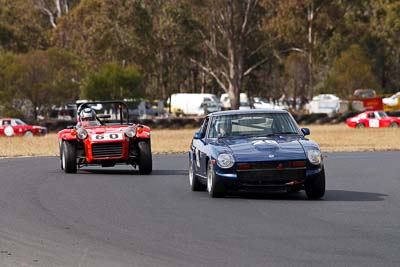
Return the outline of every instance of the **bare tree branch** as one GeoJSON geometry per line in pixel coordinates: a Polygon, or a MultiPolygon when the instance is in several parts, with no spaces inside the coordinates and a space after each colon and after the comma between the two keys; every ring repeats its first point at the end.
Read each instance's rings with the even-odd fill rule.
{"type": "Polygon", "coordinates": [[[60,0],[54,0],[54,2],[56,9],[57,18],[60,18],[62,15],[61,5],[60,0]]]}
{"type": "Polygon", "coordinates": [[[227,60],[228,60],[227,56],[225,55],[214,46],[210,41],[206,40],[205,43],[207,47],[211,50],[214,55],[217,55],[221,57],[222,59],[227,60]]]}
{"type": "MultiPolygon", "coordinates": [[[[226,93],[228,93],[228,89],[218,76],[212,69],[205,66],[199,62],[192,58],[190,58],[190,60],[191,62],[196,64],[197,65],[202,69],[209,74],[214,77],[214,78],[221,87],[226,93]]],[[[227,77],[226,73],[223,73],[223,76],[227,77]]]]}
{"type": "Polygon", "coordinates": [[[270,57],[267,57],[265,58],[252,66],[252,67],[249,68],[244,72],[243,76],[247,76],[248,75],[257,68],[266,62],[270,57]]]}

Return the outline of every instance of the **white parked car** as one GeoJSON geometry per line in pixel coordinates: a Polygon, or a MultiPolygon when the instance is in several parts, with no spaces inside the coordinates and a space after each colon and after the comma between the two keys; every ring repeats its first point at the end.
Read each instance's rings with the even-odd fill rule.
{"type": "Polygon", "coordinates": [[[282,109],[288,109],[287,105],[277,102],[271,102],[264,98],[260,97],[254,97],[253,100],[253,105],[255,109],[277,109],[281,110],[282,109]]]}
{"type": "Polygon", "coordinates": [[[312,100],[307,104],[307,108],[310,113],[324,113],[329,114],[334,113],[339,111],[340,107],[341,100],[336,95],[330,94],[319,94],[321,95],[314,96],[312,100]]]}
{"type": "MultiPolygon", "coordinates": [[[[240,93],[240,104],[239,109],[242,110],[248,109],[252,108],[250,106],[248,97],[246,93],[240,93]]],[[[223,108],[226,109],[230,109],[231,107],[230,99],[228,94],[226,93],[225,93],[221,95],[220,100],[221,103],[223,108]]]]}

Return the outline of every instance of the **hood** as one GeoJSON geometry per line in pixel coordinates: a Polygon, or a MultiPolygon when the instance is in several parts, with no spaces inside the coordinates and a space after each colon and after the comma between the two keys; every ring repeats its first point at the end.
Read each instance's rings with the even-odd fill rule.
{"type": "Polygon", "coordinates": [[[85,127],[88,133],[88,136],[89,140],[96,141],[107,141],[114,140],[114,141],[118,140],[122,140],[124,136],[124,132],[126,128],[127,127],[120,127],[122,126],[114,127],[108,127],[101,126],[99,127],[85,127]]]}
{"type": "Polygon", "coordinates": [[[233,154],[237,162],[245,162],[269,160],[293,160],[306,159],[306,157],[303,146],[300,142],[301,137],[297,136],[277,136],[275,137],[266,137],[246,138],[224,139],[218,140],[218,144],[222,147],[228,147],[233,154]]]}
{"type": "Polygon", "coordinates": [[[88,134],[96,134],[113,133],[118,133],[122,132],[123,133],[126,128],[126,127],[117,126],[119,127],[114,127],[106,126],[108,127],[102,126],[97,126],[95,127],[85,127],[86,131],[87,129],[88,134]]]}

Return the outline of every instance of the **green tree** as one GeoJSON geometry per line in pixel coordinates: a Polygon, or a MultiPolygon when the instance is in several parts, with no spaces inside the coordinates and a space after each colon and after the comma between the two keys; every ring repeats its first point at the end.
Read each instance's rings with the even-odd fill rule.
{"type": "Polygon", "coordinates": [[[9,51],[20,53],[21,52],[25,53],[25,52],[36,49],[46,49],[50,47],[49,30],[52,28],[45,24],[45,19],[40,12],[32,7],[30,1],[24,0],[0,0],[0,46],[9,51]]]}
{"type": "Polygon", "coordinates": [[[151,42],[152,38],[151,31],[152,26],[150,16],[139,1],[119,0],[110,1],[92,0],[85,0],[78,5],[66,16],[60,18],[53,36],[54,41],[57,46],[73,52],[88,61],[90,65],[96,67],[101,66],[104,62],[116,61],[122,64],[134,64],[141,67],[146,70],[151,64],[152,60],[152,47],[151,42]]]}
{"type": "Polygon", "coordinates": [[[117,62],[110,62],[103,65],[99,71],[88,76],[87,80],[82,92],[82,98],[93,100],[111,100],[128,98],[134,98],[144,96],[140,89],[141,79],[138,69],[134,66],[121,67],[117,62]]]}
{"type": "Polygon", "coordinates": [[[32,105],[33,116],[36,120],[40,110],[45,113],[54,105],[65,103],[77,99],[79,94],[79,82],[81,73],[80,69],[80,65],[74,56],[64,51],[56,49],[50,49],[46,51],[33,51],[26,54],[22,54],[11,57],[9,56],[4,59],[9,63],[3,70],[2,78],[4,82],[4,86],[3,93],[12,98],[12,101],[7,103],[17,109],[20,109],[28,104],[27,101],[32,105]]]}
{"type": "Polygon", "coordinates": [[[327,88],[333,88],[340,96],[345,97],[352,95],[355,89],[364,88],[377,88],[378,84],[372,70],[371,63],[366,54],[359,45],[351,45],[347,50],[342,53],[338,59],[333,62],[333,66],[327,78],[327,88]]]}

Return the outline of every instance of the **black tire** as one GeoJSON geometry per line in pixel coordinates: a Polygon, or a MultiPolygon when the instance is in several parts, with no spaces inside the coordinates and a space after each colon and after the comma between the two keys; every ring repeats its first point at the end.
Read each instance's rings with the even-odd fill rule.
{"type": "Polygon", "coordinates": [[[225,196],[226,194],[225,185],[224,187],[223,181],[216,176],[214,170],[213,170],[211,161],[208,162],[207,171],[207,190],[211,198],[221,198],[225,196]]]}
{"type": "Polygon", "coordinates": [[[325,173],[324,168],[323,168],[320,174],[312,179],[306,181],[304,185],[305,187],[306,194],[309,199],[314,199],[312,200],[320,199],[324,196],[325,192],[325,173]]]}
{"type": "Polygon", "coordinates": [[[189,184],[192,191],[204,191],[206,187],[202,184],[199,181],[197,176],[195,175],[193,163],[192,159],[189,159],[189,184]]]}
{"type": "Polygon", "coordinates": [[[363,123],[358,123],[356,126],[356,128],[365,128],[365,124],[363,123]]]}
{"type": "Polygon", "coordinates": [[[140,141],[138,142],[139,152],[139,165],[138,163],[139,169],[139,173],[142,175],[146,175],[151,173],[152,171],[152,158],[150,141],[140,141]]]}
{"type": "Polygon", "coordinates": [[[61,163],[65,173],[75,173],[77,172],[76,155],[76,149],[74,143],[66,141],[62,141],[61,156],[61,163]]]}
{"type": "Polygon", "coordinates": [[[395,122],[392,122],[389,127],[392,128],[399,128],[399,124],[395,122]]]}

